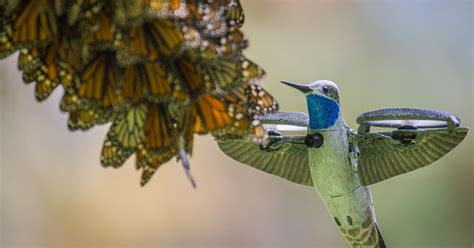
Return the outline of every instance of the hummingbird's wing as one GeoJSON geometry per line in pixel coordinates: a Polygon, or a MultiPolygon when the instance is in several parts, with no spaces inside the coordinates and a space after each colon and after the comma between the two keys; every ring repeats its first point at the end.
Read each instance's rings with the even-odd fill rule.
{"type": "Polygon", "coordinates": [[[360,126],[357,136],[357,141],[360,152],[360,158],[358,167],[358,171],[362,185],[370,185],[387,179],[428,165],[439,159],[455,147],[462,141],[469,131],[469,129],[464,127],[459,127],[460,119],[447,113],[430,110],[408,109],[383,109],[370,112],[360,115],[357,121],[360,126]],[[372,126],[383,128],[394,128],[394,130],[387,132],[369,133],[372,126]]]}
{"type": "Polygon", "coordinates": [[[289,126],[306,127],[308,124],[308,116],[306,113],[290,112],[277,112],[262,116],[258,118],[265,128],[268,136],[267,144],[263,145],[250,139],[243,139],[221,138],[217,140],[220,149],[228,156],[238,161],[263,171],[286,179],[299,184],[312,186],[313,184],[309,169],[307,148],[304,144],[304,136],[283,136],[278,133],[280,125],[289,126]]]}

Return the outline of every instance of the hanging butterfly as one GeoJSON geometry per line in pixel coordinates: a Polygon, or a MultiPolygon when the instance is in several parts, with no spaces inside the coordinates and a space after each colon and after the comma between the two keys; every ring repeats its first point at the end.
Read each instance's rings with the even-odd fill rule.
{"type": "Polygon", "coordinates": [[[101,163],[105,166],[120,167],[132,154],[136,154],[136,168],[142,171],[141,185],[145,185],[160,166],[174,157],[180,159],[189,178],[194,185],[189,169],[188,154],[192,153],[194,134],[211,134],[217,137],[242,137],[250,135],[257,140],[264,139],[265,132],[255,117],[276,110],[278,106],[271,95],[258,85],[265,72],[256,64],[247,59],[242,52],[249,44],[240,29],[244,21],[244,16],[239,0],[214,1],[210,0],[76,0],[70,1],[52,0],[0,1],[0,59],[20,50],[18,66],[26,83],[35,82],[35,95],[38,101],[44,100],[59,86],[65,90],[60,107],[69,114],[68,127],[72,130],[80,129],[86,130],[96,125],[112,123],[102,148],[101,163]]]}

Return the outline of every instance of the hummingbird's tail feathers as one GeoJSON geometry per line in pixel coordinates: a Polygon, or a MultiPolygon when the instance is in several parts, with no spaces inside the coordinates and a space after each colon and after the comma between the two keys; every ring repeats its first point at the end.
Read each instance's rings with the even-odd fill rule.
{"type": "Polygon", "coordinates": [[[377,224],[375,224],[376,230],[377,228],[378,239],[379,241],[378,248],[385,248],[387,247],[381,234],[377,224]]]}
{"type": "Polygon", "coordinates": [[[352,247],[377,248],[386,248],[385,243],[375,222],[371,216],[370,215],[361,225],[357,227],[355,226],[349,229],[344,228],[340,227],[341,232],[351,246],[352,247]]]}

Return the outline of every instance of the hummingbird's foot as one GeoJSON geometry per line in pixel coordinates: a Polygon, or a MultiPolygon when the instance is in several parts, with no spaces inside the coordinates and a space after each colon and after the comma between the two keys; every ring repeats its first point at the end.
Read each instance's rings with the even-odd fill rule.
{"type": "Polygon", "coordinates": [[[187,153],[184,149],[180,149],[179,154],[177,160],[179,161],[181,160],[182,165],[185,172],[193,188],[196,188],[196,183],[190,171],[190,166],[187,153]]]}

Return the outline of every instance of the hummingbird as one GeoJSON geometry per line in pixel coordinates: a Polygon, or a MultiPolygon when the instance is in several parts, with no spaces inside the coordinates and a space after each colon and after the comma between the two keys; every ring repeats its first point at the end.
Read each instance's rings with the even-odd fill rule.
{"type": "Polygon", "coordinates": [[[342,115],[338,86],[329,80],[319,80],[307,85],[302,85],[284,81],[281,82],[304,93],[307,105],[308,113],[294,112],[277,112],[260,116],[259,120],[265,127],[268,139],[263,143],[258,143],[250,139],[241,139],[229,138],[217,140],[220,149],[233,159],[261,170],[300,184],[314,187],[319,194],[334,222],[351,247],[387,247],[376,222],[373,202],[369,186],[387,179],[425,166],[442,157],[460,143],[470,130],[460,126],[460,119],[445,112],[430,110],[402,108],[380,109],[362,114],[356,120],[360,126],[356,133],[345,122],[342,115]],[[305,135],[294,135],[282,134],[283,131],[306,131],[305,135]],[[371,132],[370,127],[391,128],[384,132],[371,132]]]}

